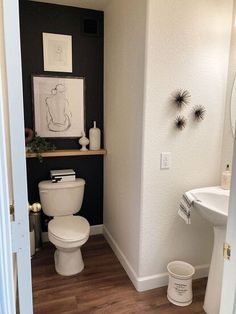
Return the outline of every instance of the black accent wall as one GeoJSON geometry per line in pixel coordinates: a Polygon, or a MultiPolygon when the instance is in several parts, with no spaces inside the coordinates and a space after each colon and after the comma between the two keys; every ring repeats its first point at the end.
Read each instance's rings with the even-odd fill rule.
{"type": "MultiPolygon", "coordinates": [[[[86,90],[85,94],[86,118],[86,133],[92,127],[92,123],[95,119],[99,128],[103,131],[103,12],[72,7],[49,4],[27,1],[19,1],[20,9],[20,18],[21,40],[23,83],[25,127],[33,128],[33,121],[31,79],[31,74],[37,74],[57,76],[74,76],[85,77],[86,90]],[[68,35],[72,35],[73,73],[48,72],[44,72],[43,67],[43,52],[42,33],[44,32],[68,35]],[[86,26],[90,31],[86,34],[86,28],[85,21],[90,21],[91,25],[97,24],[96,32],[91,32],[91,27],[86,26]]],[[[79,214],[87,218],[91,225],[102,224],[103,202],[103,156],[79,156],[77,157],[68,157],[44,158],[42,164],[36,159],[27,159],[27,168],[29,203],[39,201],[38,184],[41,180],[45,180],[49,179],[49,171],[52,169],[61,169],[72,168],[77,172],[77,177],[81,177],[86,180],[85,193],[82,208],[79,214]]],[[[79,149],[78,139],[49,139],[59,149],[79,149]]]]}

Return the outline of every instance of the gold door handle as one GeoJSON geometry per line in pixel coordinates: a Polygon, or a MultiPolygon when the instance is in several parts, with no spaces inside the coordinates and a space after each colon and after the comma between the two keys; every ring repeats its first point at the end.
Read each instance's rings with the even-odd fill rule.
{"type": "Polygon", "coordinates": [[[39,212],[40,211],[42,207],[40,203],[33,203],[31,206],[29,203],[29,211],[35,212],[39,212]]]}

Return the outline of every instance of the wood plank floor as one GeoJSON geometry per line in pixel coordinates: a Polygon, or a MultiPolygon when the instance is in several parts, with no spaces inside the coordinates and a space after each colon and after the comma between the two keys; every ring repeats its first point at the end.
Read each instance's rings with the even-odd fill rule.
{"type": "Polygon", "coordinates": [[[54,269],[54,262],[53,258],[54,248],[51,244],[47,244],[32,260],[32,264],[34,305],[34,314],[78,314],[82,313],[87,314],[97,313],[102,314],[140,314],[144,313],[181,314],[204,313],[202,308],[206,283],[206,279],[195,280],[193,285],[194,293],[194,301],[192,305],[182,308],[173,305],[169,303],[166,297],[166,287],[152,290],[140,293],[136,291],[119,262],[104,238],[104,236],[92,236],[82,249],[85,267],[84,271],[78,275],[70,277],[64,277],[57,274],[54,269]]]}

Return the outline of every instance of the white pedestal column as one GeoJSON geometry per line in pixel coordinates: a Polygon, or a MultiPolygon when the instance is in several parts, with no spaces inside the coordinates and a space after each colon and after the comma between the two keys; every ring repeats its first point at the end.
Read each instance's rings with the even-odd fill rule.
{"type": "Polygon", "coordinates": [[[207,314],[219,314],[220,307],[221,291],[222,286],[223,266],[224,262],[223,255],[223,246],[225,241],[226,233],[226,227],[214,227],[214,243],[212,256],[207,285],[205,297],[204,304],[203,308],[207,314]]]}

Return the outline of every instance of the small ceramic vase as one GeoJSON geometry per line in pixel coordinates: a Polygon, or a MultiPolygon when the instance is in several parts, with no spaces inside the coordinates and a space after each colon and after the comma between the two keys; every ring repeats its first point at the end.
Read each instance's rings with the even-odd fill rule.
{"type": "Polygon", "coordinates": [[[94,121],[93,124],[94,124],[93,129],[92,127],[89,131],[89,135],[90,147],[89,145],[90,150],[99,150],[101,146],[101,133],[100,129],[96,127],[96,121],[94,121]]]}
{"type": "Polygon", "coordinates": [[[89,139],[86,137],[85,132],[82,132],[82,136],[79,140],[79,144],[83,147],[79,150],[83,151],[87,151],[88,149],[86,147],[89,143],[89,139]]]}

